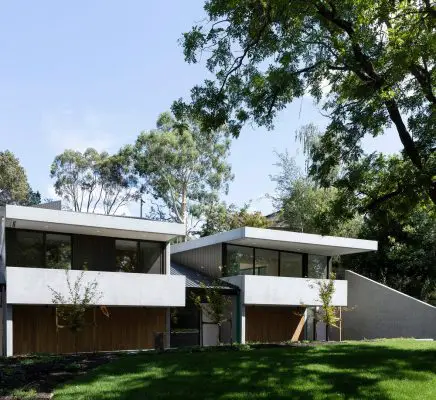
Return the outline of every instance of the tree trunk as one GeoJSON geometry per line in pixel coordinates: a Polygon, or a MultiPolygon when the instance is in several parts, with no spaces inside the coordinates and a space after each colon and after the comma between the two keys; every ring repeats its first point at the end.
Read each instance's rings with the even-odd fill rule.
{"type": "Polygon", "coordinates": [[[181,213],[181,217],[182,217],[185,228],[185,235],[184,240],[186,243],[187,239],[187,214],[186,210],[187,206],[186,195],[186,188],[184,187],[182,191],[181,213]]]}

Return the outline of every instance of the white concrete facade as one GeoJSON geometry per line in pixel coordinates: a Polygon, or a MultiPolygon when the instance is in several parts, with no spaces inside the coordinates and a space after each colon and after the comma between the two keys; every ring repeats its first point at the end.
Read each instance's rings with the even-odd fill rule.
{"type": "Polygon", "coordinates": [[[348,301],[348,306],[350,310],[343,313],[343,333],[344,339],[351,339],[355,340],[381,338],[411,337],[418,338],[431,338],[436,340],[436,307],[388,287],[351,271],[346,271],[346,278],[349,284],[348,301]]]}
{"type": "MultiPolygon", "coordinates": [[[[233,284],[241,289],[241,297],[244,305],[290,306],[319,306],[322,304],[319,298],[319,284],[324,280],[320,279],[277,277],[270,276],[238,275],[240,276],[226,277],[221,279],[233,284]]],[[[347,306],[347,281],[342,281],[338,280],[334,282],[335,290],[332,300],[332,305],[337,306],[347,306]]]]}
{"type": "Polygon", "coordinates": [[[185,303],[185,277],[181,276],[152,274],[82,271],[75,270],[67,271],[55,269],[33,268],[7,267],[7,277],[8,281],[7,298],[7,304],[52,304],[53,294],[51,288],[68,297],[67,273],[72,286],[83,272],[82,288],[88,282],[96,281],[98,285],[96,290],[102,294],[95,305],[118,306],[183,307],[185,303]]]}
{"type": "MultiPolygon", "coordinates": [[[[0,352],[9,356],[13,354],[13,310],[15,305],[53,305],[53,289],[68,298],[69,289],[67,276],[72,286],[83,273],[81,285],[82,291],[87,282],[97,281],[98,298],[94,305],[134,307],[185,307],[185,276],[170,276],[170,240],[185,233],[183,224],[152,221],[143,219],[56,210],[8,205],[0,208],[0,289],[6,287],[5,299],[0,309],[2,321],[0,327],[2,331],[0,352]],[[13,265],[6,265],[7,244],[5,240],[5,232],[7,228],[71,234],[99,236],[113,238],[161,242],[164,246],[163,255],[164,262],[162,274],[73,270],[38,268],[26,268],[13,265]]],[[[166,325],[169,329],[169,320],[166,325]]]]}

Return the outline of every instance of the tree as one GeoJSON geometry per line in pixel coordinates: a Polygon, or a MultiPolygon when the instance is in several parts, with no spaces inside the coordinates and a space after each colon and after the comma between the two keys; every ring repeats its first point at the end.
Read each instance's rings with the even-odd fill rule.
{"type": "Polygon", "coordinates": [[[149,132],[142,132],[137,139],[133,151],[134,162],[137,173],[142,180],[142,190],[154,200],[151,209],[151,215],[160,219],[177,222],[185,224],[186,230],[188,236],[188,215],[199,217],[202,211],[202,205],[217,201],[220,191],[228,192],[228,183],[232,178],[231,169],[226,160],[229,153],[230,142],[225,131],[219,131],[208,133],[201,131],[195,121],[191,120],[176,121],[170,113],[164,113],[159,116],[156,129],[149,132]]]}
{"type": "Polygon", "coordinates": [[[172,105],[177,117],[187,113],[195,116],[204,130],[213,130],[225,124],[236,137],[246,123],[254,123],[271,129],[277,113],[293,100],[308,92],[317,101],[325,100],[322,105],[330,120],[314,154],[311,172],[323,186],[328,186],[332,169],[353,163],[362,158],[361,139],[366,135],[376,136],[384,133],[388,127],[393,126],[403,146],[404,159],[410,164],[410,169],[394,190],[374,200],[378,204],[385,199],[398,198],[411,191],[425,194],[436,205],[436,96],[435,41],[436,8],[431,1],[370,0],[314,0],[278,1],[245,0],[237,2],[226,0],[210,0],[204,5],[209,21],[203,25],[195,25],[190,32],[184,34],[182,42],[186,62],[197,63],[202,55],[207,55],[206,67],[216,78],[192,89],[190,103],[179,100],[172,105]]]}
{"type": "Polygon", "coordinates": [[[343,218],[335,213],[336,204],[339,194],[338,190],[334,187],[324,188],[320,187],[309,177],[304,175],[297,166],[293,157],[286,152],[277,154],[279,160],[276,165],[279,169],[278,173],[270,178],[276,183],[276,191],[272,197],[274,208],[280,212],[280,226],[288,230],[307,233],[324,234],[339,236],[355,237],[359,234],[362,218],[355,209],[354,213],[348,212],[348,218],[343,218]]]}
{"type": "Polygon", "coordinates": [[[72,150],[66,150],[55,158],[52,164],[50,175],[55,181],[54,185],[56,193],[66,201],[70,209],[80,212],[97,212],[102,211],[106,214],[116,214],[120,208],[129,202],[138,198],[138,194],[136,189],[137,181],[135,176],[131,171],[130,161],[127,154],[122,151],[111,156],[106,152],[98,153],[95,149],[89,148],[83,153],[72,150]]]}
{"type": "Polygon", "coordinates": [[[204,311],[211,321],[210,323],[218,325],[218,343],[221,344],[221,328],[223,324],[229,320],[229,308],[231,304],[231,299],[229,295],[224,295],[220,289],[221,286],[219,281],[214,281],[211,286],[207,286],[203,283],[200,284],[202,293],[197,293],[191,292],[191,299],[200,312],[204,311]],[[203,307],[205,303],[207,307],[203,307]]]}
{"type": "Polygon", "coordinates": [[[267,228],[270,224],[267,218],[257,211],[253,212],[248,211],[250,205],[246,204],[241,209],[232,204],[228,206],[223,202],[218,203],[213,203],[204,207],[204,222],[199,232],[198,233],[200,237],[208,236],[217,233],[231,230],[242,227],[248,227],[267,228]]]}
{"type": "Polygon", "coordinates": [[[341,260],[344,268],[352,270],[386,285],[426,302],[436,304],[436,215],[432,209],[431,203],[428,199],[427,202],[413,207],[406,213],[400,212],[394,207],[388,207],[369,213],[365,218],[359,234],[359,238],[378,240],[378,251],[364,254],[343,256],[341,260]]]}
{"type": "Polygon", "coordinates": [[[325,323],[326,327],[326,340],[329,341],[329,328],[332,327],[338,328],[338,323],[340,319],[337,315],[337,307],[332,305],[332,299],[335,292],[335,281],[336,277],[333,272],[327,280],[321,280],[317,282],[319,299],[322,305],[320,310],[315,313],[315,321],[325,323]]]}
{"type": "Polygon", "coordinates": [[[86,312],[94,305],[98,302],[102,295],[98,290],[98,284],[96,280],[84,282],[84,270],[73,283],[71,280],[69,270],[65,270],[68,291],[67,295],[48,286],[52,293],[52,302],[56,307],[56,328],[68,328],[74,336],[75,353],[78,349],[78,335],[88,324],[86,321],[86,312]]]}
{"type": "Polygon", "coordinates": [[[0,153],[0,206],[8,204],[31,205],[39,204],[41,197],[39,192],[33,192],[28,183],[26,173],[24,169],[20,164],[19,160],[15,157],[13,153],[8,150],[0,153]]]}

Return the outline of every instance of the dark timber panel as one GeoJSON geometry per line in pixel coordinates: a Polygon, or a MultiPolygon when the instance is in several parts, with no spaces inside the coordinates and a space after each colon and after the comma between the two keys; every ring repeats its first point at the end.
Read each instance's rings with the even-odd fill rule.
{"type": "MultiPolygon", "coordinates": [[[[86,316],[89,325],[77,335],[77,352],[123,350],[153,348],[154,343],[154,332],[165,332],[166,310],[161,308],[125,307],[108,307],[109,318],[103,315],[99,308],[89,310],[86,316]]],[[[56,330],[55,315],[55,306],[13,306],[13,346],[14,354],[22,354],[42,352],[57,353],[68,353],[75,352],[74,337],[67,328],[56,330]]]]}
{"type": "Polygon", "coordinates": [[[245,312],[246,334],[246,342],[253,342],[273,343],[294,340],[298,340],[302,338],[304,322],[304,308],[298,307],[285,307],[263,306],[246,306],[245,312]]]}

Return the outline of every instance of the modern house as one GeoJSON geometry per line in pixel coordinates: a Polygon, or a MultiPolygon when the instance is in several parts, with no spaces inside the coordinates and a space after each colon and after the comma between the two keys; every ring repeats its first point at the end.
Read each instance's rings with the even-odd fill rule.
{"type": "MultiPolygon", "coordinates": [[[[238,293],[233,295],[233,315],[232,338],[239,342],[274,342],[315,338],[315,332],[313,316],[315,308],[321,305],[319,294],[319,284],[330,276],[332,256],[372,251],[377,250],[377,242],[364,240],[299,233],[293,232],[245,227],[171,246],[171,258],[172,264],[196,271],[210,279],[220,279],[239,289],[238,293]]],[[[347,291],[348,285],[346,280],[336,280],[332,306],[347,306],[347,291]]],[[[321,340],[325,338],[326,330],[320,324],[316,324],[317,328],[316,337],[321,340]]]]}
{"type": "Polygon", "coordinates": [[[179,224],[124,217],[81,213],[49,209],[8,205],[0,209],[0,334],[1,354],[8,355],[37,352],[61,352],[115,350],[151,348],[154,344],[154,333],[169,331],[170,307],[185,307],[185,276],[170,275],[170,240],[184,234],[184,226],[179,224]],[[96,280],[98,294],[95,298],[95,305],[86,316],[88,322],[75,344],[74,335],[67,329],[61,329],[62,321],[58,321],[53,299],[53,290],[68,297],[69,290],[82,275],[82,284],[96,280]]]}
{"type": "MultiPolygon", "coordinates": [[[[106,351],[154,348],[156,336],[162,338],[166,346],[215,345],[219,336],[222,342],[277,342],[307,339],[324,340],[327,328],[313,319],[320,304],[319,285],[328,278],[332,267],[332,257],[377,250],[377,242],[364,240],[246,227],[170,246],[170,241],[184,235],[184,225],[135,218],[61,211],[57,203],[40,207],[5,206],[0,209],[0,356],[38,352],[65,353],[79,351],[106,351]],[[81,292],[88,283],[97,282],[97,293],[86,314],[86,323],[79,335],[73,335],[59,319],[54,298],[55,291],[68,298],[76,281],[81,292]],[[208,288],[212,288],[228,298],[227,320],[220,327],[211,319],[206,301],[198,308],[192,297],[203,296],[208,288]]],[[[436,308],[350,271],[346,271],[344,280],[336,280],[332,305],[339,307],[348,306],[354,310],[343,314],[342,339],[354,339],[407,336],[436,339],[436,308]]],[[[331,330],[331,338],[338,338],[337,331],[331,330]]]]}

